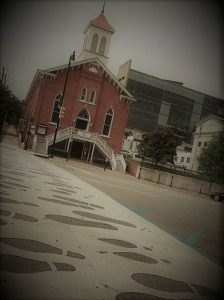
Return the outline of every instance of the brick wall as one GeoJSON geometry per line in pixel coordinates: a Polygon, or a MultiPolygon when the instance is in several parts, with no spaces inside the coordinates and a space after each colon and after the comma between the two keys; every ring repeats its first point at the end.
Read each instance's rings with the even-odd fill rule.
{"type": "MultiPolygon", "coordinates": [[[[122,145],[124,132],[125,130],[130,107],[130,104],[120,101],[120,91],[105,74],[102,69],[90,64],[87,64],[82,67],[75,67],[74,69],[70,68],[68,78],[64,99],[65,113],[64,118],[60,122],[59,130],[69,127],[74,126],[73,119],[77,120],[78,113],[83,109],[86,108],[90,116],[89,126],[88,130],[102,135],[106,112],[111,108],[113,109],[114,113],[113,121],[109,137],[102,137],[116,153],[120,153],[122,145]],[[80,101],[80,97],[83,87],[87,87],[87,93],[86,102],[80,101]],[[95,103],[93,104],[88,103],[92,89],[96,91],[95,103]],[[93,73],[88,70],[92,67],[96,68],[97,73],[93,73]]],[[[41,78],[38,83],[35,91],[30,98],[28,105],[29,106],[28,110],[32,108],[33,111],[34,121],[33,125],[37,126],[38,123],[47,125],[47,135],[51,134],[55,132],[55,124],[51,124],[51,120],[55,97],[61,91],[63,91],[67,69],[63,71],[59,70],[56,79],[52,80],[45,78],[41,78]]],[[[28,148],[30,148],[32,144],[32,137],[30,137],[28,148]]]]}
{"type": "Polygon", "coordinates": [[[139,165],[129,160],[125,160],[125,161],[127,165],[126,172],[127,172],[136,177],[138,176],[138,171],[140,167],[139,165]]]}

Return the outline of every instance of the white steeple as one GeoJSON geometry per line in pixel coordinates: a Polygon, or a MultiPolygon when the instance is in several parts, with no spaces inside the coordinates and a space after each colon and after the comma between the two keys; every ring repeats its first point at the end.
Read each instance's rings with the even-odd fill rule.
{"type": "Polygon", "coordinates": [[[82,52],[79,57],[79,60],[86,60],[86,59],[98,57],[104,65],[107,65],[107,62],[109,58],[108,55],[111,37],[112,35],[115,31],[111,25],[109,24],[104,15],[104,7],[103,5],[103,9],[100,15],[95,19],[90,21],[84,30],[85,37],[82,52]]]}

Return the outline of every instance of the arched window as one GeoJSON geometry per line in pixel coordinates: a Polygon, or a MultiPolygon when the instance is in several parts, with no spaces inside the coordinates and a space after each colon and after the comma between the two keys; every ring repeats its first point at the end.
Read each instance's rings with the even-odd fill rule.
{"type": "Polygon", "coordinates": [[[99,50],[99,54],[104,55],[106,44],[106,39],[107,38],[103,37],[101,39],[99,50]]]}
{"type": "Polygon", "coordinates": [[[95,99],[96,93],[94,89],[91,93],[89,101],[90,103],[94,103],[95,101],[95,99]]]}
{"type": "Polygon", "coordinates": [[[78,118],[83,119],[89,120],[89,114],[87,110],[88,109],[83,109],[79,112],[78,117],[78,118]]]}
{"type": "Polygon", "coordinates": [[[103,133],[102,134],[106,136],[109,136],[110,135],[111,127],[113,119],[114,113],[112,109],[111,108],[107,111],[106,115],[103,129],[103,133]]]}
{"type": "Polygon", "coordinates": [[[96,52],[98,41],[98,34],[94,34],[93,39],[92,37],[91,49],[90,50],[94,52],[96,52]]]}
{"type": "Polygon", "coordinates": [[[85,101],[87,93],[87,89],[85,88],[82,89],[80,100],[81,99],[83,101],[85,101]]]}
{"type": "Polygon", "coordinates": [[[53,110],[51,120],[51,122],[57,123],[59,115],[60,109],[61,97],[61,93],[60,93],[58,94],[57,94],[55,98],[53,110]]]}
{"type": "Polygon", "coordinates": [[[88,130],[90,116],[88,110],[85,108],[81,110],[78,114],[76,123],[75,128],[77,128],[83,130],[88,130]]]}

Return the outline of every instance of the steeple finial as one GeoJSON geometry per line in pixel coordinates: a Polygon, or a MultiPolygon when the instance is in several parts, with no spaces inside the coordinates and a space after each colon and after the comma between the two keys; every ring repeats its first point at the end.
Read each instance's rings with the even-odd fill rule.
{"type": "Polygon", "coordinates": [[[102,13],[104,13],[105,1],[105,0],[104,1],[103,8],[101,12],[102,13]]]}

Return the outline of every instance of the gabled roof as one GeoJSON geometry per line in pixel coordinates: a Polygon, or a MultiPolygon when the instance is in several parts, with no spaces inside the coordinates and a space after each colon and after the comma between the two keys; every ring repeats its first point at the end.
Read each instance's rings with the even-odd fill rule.
{"type": "Polygon", "coordinates": [[[208,115],[204,117],[202,119],[196,123],[195,124],[196,128],[197,127],[202,124],[211,119],[216,121],[217,122],[222,124],[224,123],[224,119],[216,116],[214,115],[208,115]]]}
{"type": "Polygon", "coordinates": [[[84,33],[85,33],[90,25],[91,24],[99,26],[112,32],[115,32],[115,29],[109,24],[104,15],[103,12],[98,16],[98,17],[90,21],[86,28],[84,29],[84,33]]]}
{"type": "MultiPolygon", "coordinates": [[[[137,101],[128,91],[123,85],[110,71],[96,56],[96,58],[92,58],[85,60],[74,62],[71,63],[70,68],[74,68],[73,67],[92,63],[97,65],[102,68],[104,73],[106,73],[106,78],[107,76],[111,79],[110,80],[114,82],[114,86],[116,83],[117,87],[121,90],[120,100],[123,101],[127,101],[131,103],[132,102],[137,101]]],[[[45,70],[40,70],[38,69],[33,80],[30,88],[26,97],[26,100],[32,91],[36,84],[39,79],[39,78],[43,77],[47,78],[48,77],[52,79],[54,81],[57,76],[57,74],[53,73],[53,72],[66,69],[68,68],[68,64],[64,65],[45,70]]]]}

